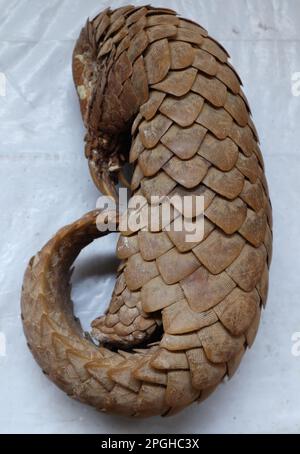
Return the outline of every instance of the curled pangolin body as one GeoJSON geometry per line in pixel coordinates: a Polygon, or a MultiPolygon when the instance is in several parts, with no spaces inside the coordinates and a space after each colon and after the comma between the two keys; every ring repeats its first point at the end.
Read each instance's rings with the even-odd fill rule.
{"type": "Polygon", "coordinates": [[[73,316],[70,300],[69,269],[82,248],[102,235],[96,227],[97,212],[91,212],[78,221],[60,230],[31,261],[25,275],[22,299],[22,317],[28,343],[37,361],[53,381],[71,396],[104,411],[134,416],[171,415],[193,402],[207,397],[225,377],[234,373],[247,347],[253,343],[259,322],[261,309],[266,300],[272,247],[271,210],[263,163],[256,132],[239,78],[229,63],[226,51],[197,24],[178,17],[172,10],[129,6],[112,11],[108,9],[86,24],[75,47],[73,59],[73,72],[84,122],[87,129],[86,154],[94,181],[104,192],[113,193],[114,176],[126,159],[129,131],[131,135],[129,160],[135,166],[131,184],[133,193],[142,195],[149,201],[152,195],[162,196],[195,194],[204,196],[205,210],[204,239],[199,242],[186,242],[184,232],[167,231],[164,225],[157,231],[122,232],[117,247],[117,254],[121,261],[116,284],[107,313],[93,322],[93,336],[100,341],[100,347],[87,339],[73,316]],[[153,335],[161,325],[162,339],[153,343],[153,335]]]}

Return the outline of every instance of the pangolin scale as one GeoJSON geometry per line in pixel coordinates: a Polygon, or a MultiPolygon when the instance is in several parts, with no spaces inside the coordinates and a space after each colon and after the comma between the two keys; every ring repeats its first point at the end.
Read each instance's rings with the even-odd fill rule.
{"type": "Polygon", "coordinates": [[[174,414],[193,402],[205,399],[225,377],[235,372],[246,349],[254,340],[259,323],[261,310],[267,299],[269,269],[272,251],[272,231],[271,208],[258,137],[238,75],[228,61],[229,55],[202,27],[166,8],[128,6],[113,10],[107,9],[86,23],[76,44],[73,56],[73,75],[87,132],[85,150],[93,180],[103,193],[116,196],[115,183],[121,176],[122,167],[129,159],[134,169],[131,184],[132,194],[141,194],[149,201],[152,195],[164,196],[194,194],[204,196],[205,211],[204,238],[199,242],[187,242],[183,233],[169,231],[162,225],[158,231],[121,232],[116,252],[121,261],[111,301],[106,314],[92,322],[92,336],[99,341],[99,345],[87,338],[73,315],[70,297],[70,267],[83,247],[103,234],[96,227],[97,211],[92,212],[58,232],[30,262],[25,274],[22,296],[22,319],[29,347],[45,374],[69,395],[102,411],[138,417],[174,414]],[[153,337],[160,328],[162,332],[160,340],[153,337]]]}

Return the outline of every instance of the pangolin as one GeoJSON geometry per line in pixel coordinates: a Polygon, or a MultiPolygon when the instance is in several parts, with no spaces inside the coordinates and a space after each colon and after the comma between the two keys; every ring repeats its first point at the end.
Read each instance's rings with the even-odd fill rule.
{"type": "Polygon", "coordinates": [[[85,336],[73,313],[70,298],[70,267],[83,247],[102,235],[96,225],[98,211],[91,212],[72,224],[61,229],[31,260],[25,274],[22,296],[22,320],[29,347],[45,374],[69,395],[102,411],[132,416],[172,415],[193,402],[205,399],[225,377],[232,377],[246,349],[254,340],[268,289],[268,276],[272,250],[272,231],[271,208],[258,137],[239,77],[229,62],[226,50],[195,22],[180,17],[168,8],[126,6],[115,10],[107,9],[86,23],[75,46],[73,57],[73,75],[87,132],[85,152],[94,182],[103,193],[116,197],[116,182],[122,178],[122,167],[129,161],[133,168],[131,183],[132,194],[140,194],[149,202],[151,196],[200,195],[204,197],[204,236],[200,242],[187,242],[184,233],[167,229],[163,222],[156,231],[143,230],[122,232],[117,243],[117,255],[120,260],[116,283],[107,312],[92,323],[92,337],[85,336]]]}

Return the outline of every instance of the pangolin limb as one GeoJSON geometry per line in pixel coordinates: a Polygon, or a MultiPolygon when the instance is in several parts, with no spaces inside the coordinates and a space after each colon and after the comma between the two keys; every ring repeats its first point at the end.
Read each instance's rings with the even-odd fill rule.
{"type": "Polygon", "coordinates": [[[238,76],[228,61],[228,54],[202,27],[166,8],[138,7],[129,6],[113,10],[108,9],[86,23],[75,46],[73,57],[73,73],[84,123],[87,129],[85,152],[94,182],[102,192],[117,198],[115,185],[125,162],[129,160],[134,168],[131,186],[133,194],[143,195],[149,204],[151,196],[203,195],[205,208],[204,237],[201,241],[187,242],[184,233],[168,230],[162,222],[158,230],[121,232],[116,253],[121,260],[115,287],[107,313],[92,322],[92,335],[101,342],[97,345],[87,338],[73,316],[70,298],[70,267],[82,248],[103,234],[95,227],[99,211],[92,212],[58,232],[30,262],[25,275],[22,296],[22,319],[29,347],[45,373],[69,395],[100,410],[134,416],[171,415],[193,402],[207,397],[226,376],[232,376],[246,349],[254,341],[262,307],[266,303],[272,248],[272,215],[263,161],[249,107],[238,76]],[[161,339],[155,335],[160,329],[161,339]]]}

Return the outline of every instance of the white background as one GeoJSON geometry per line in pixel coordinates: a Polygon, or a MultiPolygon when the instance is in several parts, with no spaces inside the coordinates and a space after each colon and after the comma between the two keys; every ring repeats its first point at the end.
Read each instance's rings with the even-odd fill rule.
{"type": "MultiPolygon", "coordinates": [[[[292,75],[300,70],[300,0],[203,0],[151,1],[158,6],[167,6],[200,23],[227,48],[244,84],[261,140],[274,211],[274,252],[268,303],[254,347],[247,353],[239,370],[231,381],[221,386],[213,396],[201,405],[194,405],[175,417],[165,419],[135,420],[101,414],[86,406],[71,400],[43,376],[27,349],[21,326],[19,303],[23,272],[29,259],[50,237],[58,228],[74,220],[95,206],[98,193],[91,181],[83,154],[83,138],[84,132],[71,76],[71,55],[75,40],[84,21],[109,5],[117,7],[128,1],[80,0],[0,0],[0,70],[6,77],[6,96],[0,96],[0,393],[0,432],[7,433],[223,433],[300,432],[300,358],[292,355],[292,334],[300,331],[300,252],[299,229],[300,161],[300,97],[292,94],[292,75]]],[[[86,329],[93,318],[103,312],[113,286],[116,263],[114,257],[115,237],[111,235],[89,247],[78,261],[73,290],[76,312],[81,318],[86,329]]]]}

